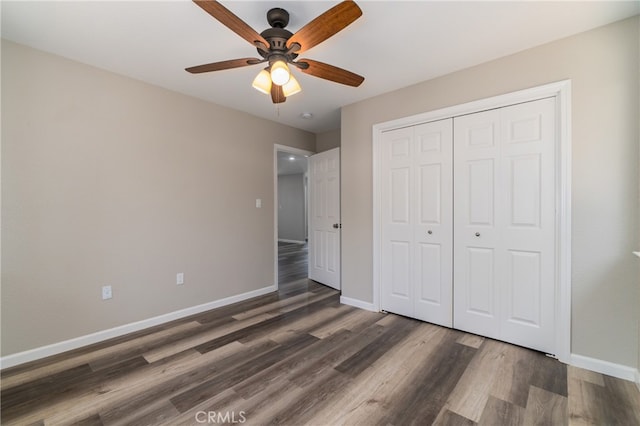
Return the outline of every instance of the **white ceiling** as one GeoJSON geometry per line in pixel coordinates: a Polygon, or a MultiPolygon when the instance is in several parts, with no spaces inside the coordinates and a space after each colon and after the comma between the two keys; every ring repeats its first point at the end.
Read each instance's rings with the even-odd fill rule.
{"type": "MultiPolygon", "coordinates": [[[[258,56],[253,47],[188,0],[164,1],[8,1],[2,0],[2,37],[88,64],[268,119],[317,133],[338,128],[342,106],[600,26],[640,13],[640,1],[495,2],[475,1],[357,1],[364,15],[341,32],[302,55],[362,74],[367,80],[358,88],[344,86],[294,71],[304,90],[276,108],[268,97],[254,90],[250,84],[261,67],[256,66],[197,75],[186,73],[185,67],[222,60],[258,56]],[[313,119],[300,118],[302,112],[313,112],[313,119]]],[[[294,32],[338,1],[266,1],[221,1],[225,6],[259,32],[267,28],[266,13],[271,7],[284,7],[291,15],[289,30],[294,32]]]]}

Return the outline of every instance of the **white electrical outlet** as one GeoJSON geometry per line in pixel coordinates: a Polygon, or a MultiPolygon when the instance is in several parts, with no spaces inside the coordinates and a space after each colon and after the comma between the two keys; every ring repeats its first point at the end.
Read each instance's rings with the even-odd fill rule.
{"type": "Polygon", "coordinates": [[[176,283],[177,285],[181,285],[184,284],[184,273],[177,273],[176,278],[176,283]]]}
{"type": "Polygon", "coordinates": [[[112,287],[110,286],[103,286],[102,289],[102,299],[104,300],[111,299],[112,297],[112,287]]]}

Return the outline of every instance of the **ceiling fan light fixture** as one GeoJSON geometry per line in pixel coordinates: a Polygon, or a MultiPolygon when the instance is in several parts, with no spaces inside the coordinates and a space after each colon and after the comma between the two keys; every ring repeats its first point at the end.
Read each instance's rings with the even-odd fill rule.
{"type": "Polygon", "coordinates": [[[285,97],[289,97],[300,92],[302,90],[300,85],[293,75],[290,75],[289,81],[283,85],[282,84],[283,93],[285,97]]]}
{"type": "Polygon", "coordinates": [[[290,79],[291,74],[287,65],[284,61],[280,60],[276,60],[271,66],[270,76],[273,83],[277,85],[282,86],[287,83],[290,79]]]}
{"type": "Polygon", "coordinates": [[[252,85],[255,89],[265,94],[270,94],[271,90],[272,83],[270,74],[267,69],[263,69],[254,79],[252,85]]]}

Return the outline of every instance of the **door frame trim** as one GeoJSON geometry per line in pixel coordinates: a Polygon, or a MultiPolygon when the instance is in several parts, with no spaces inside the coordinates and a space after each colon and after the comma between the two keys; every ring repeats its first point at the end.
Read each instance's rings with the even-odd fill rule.
{"type": "Polygon", "coordinates": [[[381,306],[380,263],[380,238],[381,184],[380,179],[382,134],[387,131],[450,118],[550,97],[556,97],[556,137],[556,171],[557,175],[556,188],[556,303],[555,311],[556,319],[555,345],[556,351],[555,355],[561,362],[569,363],[571,351],[571,79],[560,81],[470,102],[376,124],[372,128],[373,178],[373,307],[379,311],[381,306]]]}
{"type": "Polygon", "coordinates": [[[274,285],[276,292],[279,287],[278,266],[278,188],[278,152],[285,152],[298,155],[309,156],[315,154],[314,152],[288,146],[279,144],[274,144],[273,153],[273,190],[274,192],[273,197],[274,219],[274,285]]]}

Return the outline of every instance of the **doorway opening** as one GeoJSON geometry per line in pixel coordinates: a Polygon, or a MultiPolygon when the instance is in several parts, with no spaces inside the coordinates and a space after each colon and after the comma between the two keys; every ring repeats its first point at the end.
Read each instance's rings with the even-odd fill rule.
{"type": "Polygon", "coordinates": [[[284,284],[308,278],[308,165],[307,158],[312,152],[275,144],[274,151],[274,200],[275,232],[274,239],[275,249],[274,282],[279,287],[284,284]]]}

